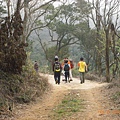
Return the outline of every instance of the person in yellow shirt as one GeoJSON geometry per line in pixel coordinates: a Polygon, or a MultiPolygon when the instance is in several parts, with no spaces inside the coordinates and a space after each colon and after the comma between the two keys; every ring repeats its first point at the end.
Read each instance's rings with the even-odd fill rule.
{"type": "Polygon", "coordinates": [[[81,57],[79,62],[78,63],[79,71],[80,75],[80,79],[81,83],[80,81],[81,84],[85,82],[85,77],[84,79],[85,73],[87,70],[87,65],[85,61],[84,63],[84,59],[81,57]]]}

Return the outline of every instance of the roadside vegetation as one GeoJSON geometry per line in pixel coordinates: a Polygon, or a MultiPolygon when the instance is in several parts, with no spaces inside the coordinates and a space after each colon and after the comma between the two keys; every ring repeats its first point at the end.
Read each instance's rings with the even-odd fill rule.
{"type": "Polygon", "coordinates": [[[33,68],[33,65],[31,63],[27,63],[27,65],[23,67],[23,72],[22,70],[21,74],[14,74],[8,73],[1,71],[0,72],[0,105],[0,118],[3,118],[3,115],[8,116],[8,115],[12,115],[12,111],[13,111],[16,104],[20,104],[29,103],[32,101],[35,101],[37,97],[42,97],[42,96],[46,90],[50,87],[47,86],[49,86],[47,78],[44,77],[39,75],[38,72],[37,74],[33,68]]]}

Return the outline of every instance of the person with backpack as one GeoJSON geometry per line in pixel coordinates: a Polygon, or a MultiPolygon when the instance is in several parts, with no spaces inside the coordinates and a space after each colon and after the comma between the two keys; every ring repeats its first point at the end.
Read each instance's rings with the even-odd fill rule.
{"type": "Polygon", "coordinates": [[[62,81],[65,81],[65,74],[64,67],[66,59],[65,57],[62,63],[62,81]]]}
{"type": "Polygon", "coordinates": [[[62,63],[62,73],[63,77],[62,75],[62,81],[65,81],[65,75],[64,66],[66,61],[68,61],[69,66],[70,64],[70,63],[68,59],[69,58],[64,58],[63,62],[62,63]]]}
{"type": "Polygon", "coordinates": [[[84,59],[81,57],[79,62],[78,63],[79,71],[80,75],[80,79],[81,83],[80,81],[81,84],[85,82],[85,77],[84,79],[85,73],[87,70],[87,66],[85,61],[84,63],[84,59]]]}
{"type": "Polygon", "coordinates": [[[60,84],[60,77],[61,75],[62,67],[60,63],[61,62],[59,62],[57,57],[55,57],[55,62],[53,64],[53,69],[55,82],[56,84],[60,84]]]}
{"type": "Polygon", "coordinates": [[[70,82],[69,78],[69,74],[70,66],[68,63],[68,60],[65,60],[65,63],[63,68],[65,72],[65,80],[66,84],[68,80],[70,82]]]}
{"type": "Polygon", "coordinates": [[[38,72],[38,66],[39,68],[37,61],[35,61],[34,66],[35,71],[38,72]]]}

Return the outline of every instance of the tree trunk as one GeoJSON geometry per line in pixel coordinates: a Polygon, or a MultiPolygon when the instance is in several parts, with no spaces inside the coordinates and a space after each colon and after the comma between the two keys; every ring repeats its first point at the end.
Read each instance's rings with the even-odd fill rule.
{"type": "Polygon", "coordinates": [[[22,39],[23,43],[26,43],[27,29],[28,15],[28,3],[30,3],[26,0],[24,0],[24,12],[25,16],[24,14],[23,26],[24,26],[22,39]]]}
{"type": "Polygon", "coordinates": [[[97,7],[96,12],[96,21],[97,35],[97,46],[98,48],[96,57],[97,69],[99,77],[101,74],[101,55],[99,51],[101,48],[101,43],[98,41],[100,41],[100,37],[99,33],[101,28],[100,21],[100,5],[99,0],[97,0],[96,3],[96,9],[97,7]]]}
{"type": "Polygon", "coordinates": [[[109,82],[110,82],[110,78],[109,65],[109,28],[105,31],[106,37],[106,46],[105,51],[106,53],[105,54],[106,68],[106,81],[109,82]]]}

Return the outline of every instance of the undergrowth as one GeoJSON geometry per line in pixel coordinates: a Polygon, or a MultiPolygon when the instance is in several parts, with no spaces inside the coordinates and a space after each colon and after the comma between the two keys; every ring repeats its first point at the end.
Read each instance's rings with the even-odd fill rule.
{"type": "Polygon", "coordinates": [[[24,103],[28,103],[35,100],[37,97],[41,96],[48,87],[48,82],[47,78],[44,78],[39,75],[39,74],[34,71],[33,66],[30,62],[26,64],[28,65],[23,67],[23,72],[20,74],[4,73],[6,72],[0,71],[0,119],[3,114],[7,114],[11,111],[12,111],[15,105],[13,104],[18,104],[18,103],[22,104],[24,103]]]}

